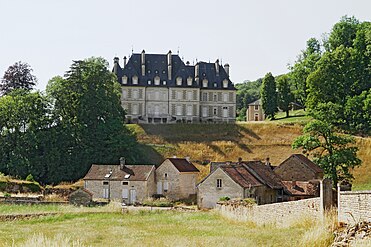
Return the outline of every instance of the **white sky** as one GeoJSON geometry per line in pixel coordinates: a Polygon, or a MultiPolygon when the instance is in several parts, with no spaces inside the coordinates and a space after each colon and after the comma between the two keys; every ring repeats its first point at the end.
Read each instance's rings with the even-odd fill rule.
{"type": "Polygon", "coordinates": [[[322,33],[329,32],[333,25],[344,15],[353,15],[361,21],[371,21],[371,0],[228,0],[185,0],[181,1],[171,0],[59,0],[0,0],[0,78],[6,69],[17,61],[22,61],[30,64],[39,80],[38,88],[43,90],[51,77],[62,74],[67,71],[73,60],[82,59],[93,56],[102,56],[112,64],[114,55],[121,58],[130,54],[133,46],[135,54],[145,49],[146,53],[166,53],[169,49],[176,53],[179,47],[181,56],[186,61],[215,61],[218,57],[223,63],[229,63],[231,79],[236,83],[246,80],[254,80],[270,72],[276,75],[287,72],[287,63],[293,63],[300,51],[305,48],[306,41],[311,37],[321,38],[322,33]]]}

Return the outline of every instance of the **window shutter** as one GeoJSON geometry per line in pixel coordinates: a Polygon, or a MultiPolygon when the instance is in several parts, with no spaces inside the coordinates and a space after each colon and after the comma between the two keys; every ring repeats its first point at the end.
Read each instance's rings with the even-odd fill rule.
{"type": "Polygon", "coordinates": [[[213,101],[213,93],[211,92],[207,93],[210,94],[208,96],[208,100],[211,101],[213,101]]]}
{"type": "Polygon", "coordinates": [[[128,190],[129,189],[126,188],[122,189],[122,198],[126,198],[124,199],[128,198],[128,190]]]}
{"type": "Polygon", "coordinates": [[[175,90],[172,90],[171,97],[173,100],[176,99],[176,94],[175,90]]]}
{"type": "Polygon", "coordinates": [[[143,95],[143,89],[139,89],[139,99],[142,99],[143,95]]]}
{"type": "Polygon", "coordinates": [[[199,115],[197,111],[197,105],[193,105],[193,115],[199,115]]]}
{"type": "Polygon", "coordinates": [[[222,100],[222,93],[220,92],[218,92],[218,102],[221,102],[222,100]]]}
{"type": "Polygon", "coordinates": [[[232,102],[234,101],[233,96],[233,92],[230,92],[229,95],[229,101],[232,102]]]}
{"type": "Polygon", "coordinates": [[[132,105],[133,104],[129,103],[128,104],[127,114],[131,114],[132,110],[132,105]]]}
{"type": "Polygon", "coordinates": [[[234,117],[234,108],[235,107],[231,106],[229,108],[229,117],[232,118],[234,117]]]}
{"type": "Polygon", "coordinates": [[[132,89],[128,89],[128,98],[130,99],[132,96],[132,89]]]}
{"type": "Polygon", "coordinates": [[[222,116],[222,107],[220,106],[218,106],[218,109],[217,116],[220,117],[222,116]]]}

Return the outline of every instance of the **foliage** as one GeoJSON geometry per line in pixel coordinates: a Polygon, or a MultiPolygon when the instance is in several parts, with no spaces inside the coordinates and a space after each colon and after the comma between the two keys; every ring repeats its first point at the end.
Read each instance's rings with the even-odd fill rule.
{"type": "Polygon", "coordinates": [[[251,205],[256,205],[256,202],[254,198],[244,198],[243,200],[246,204],[251,205]]]}
{"type": "Polygon", "coordinates": [[[34,177],[33,178],[32,174],[30,174],[26,177],[26,181],[33,182],[35,182],[34,177]]]}
{"type": "Polygon", "coordinates": [[[9,67],[5,72],[0,84],[0,95],[6,95],[10,93],[12,91],[16,89],[23,89],[28,91],[32,89],[36,84],[37,80],[35,76],[33,75],[32,74],[32,69],[29,64],[19,61],[9,67]]]}
{"type": "Polygon", "coordinates": [[[154,198],[149,198],[145,200],[144,200],[142,204],[144,206],[161,207],[171,207],[173,206],[173,202],[170,200],[166,198],[152,199],[154,198]]]}
{"type": "Polygon", "coordinates": [[[219,198],[219,201],[229,201],[230,199],[231,198],[227,196],[223,196],[219,198]]]}
{"type": "Polygon", "coordinates": [[[261,93],[262,108],[263,108],[265,114],[273,120],[275,116],[275,113],[278,111],[277,106],[277,99],[276,84],[275,79],[272,75],[271,73],[267,73],[262,82],[261,93]]]}
{"type": "Polygon", "coordinates": [[[293,100],[293,98],[290,87],[289,79],[287,75],[283,75],[277,78],[277,92],[278,106],[282,111],[286,112],[286,117],[289,117],[290,104],[293,100]]]}
{"type": "Polygon", "coordinates": [[[260,88],[262,83],[262,79],[259,79],[255,81],[246,81],[242,83],[234,85],[237,89],[236,102],[237,100],[236,104],[238,115],[238,116],[237,120],[242,121],[246,120],[246,115],[247,105],[259,99],[260,97],[260,88]]]}
{"type": "Polygon", "coordinates": [[[2,195],[6,198],[10,198],[11,196],[12,195],[6,192],[2,195]]]}
{"type": "Polygon", "coordinates": [[[338,182],[345,180],[351,180],[353,177],[351,173],[353,168],[361,165],[361,161],[357,156],[358,148],[353,145],[355,141],[353,137],[335,133],[333,127],[328,123],[317,120],[315,120],[306,125],[303,130],[303,135],[296,138],[291,146],[295,149],[303,148],[304,152],[307,152],[315,157],[315,161],[324,171],[325,176],[332,179],[334,187],[336,187],[338,182]]]}

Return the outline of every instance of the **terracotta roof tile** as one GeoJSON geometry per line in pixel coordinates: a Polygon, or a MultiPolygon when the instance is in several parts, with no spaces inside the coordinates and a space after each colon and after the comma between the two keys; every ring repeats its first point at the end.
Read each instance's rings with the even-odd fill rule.
{"type": "Polygon", "coordinates": [[[275,174],[273,170],[271,168],[264,164],[260,161],[243,161],[242,163],[251,170],[248,170],[264,184],[268,186],[273,189],[281,189],[282,187],[281,180],[279,176],[275,174]]]}
{"type": "Polygon", "coordinates": [[[228,174],[228,176],[242,187],[245,188],[258,186],[262,185],[264,185],[252,175],[243,165],[239,164],[234,164],[230,165],[220,166],[221,169],[228,174]]]}
{"type": "Polygon", "coordinates": [[[199,172],[199,170],[190,162],[183,158],[168,158],[169,161],[176,167],[179,172],[199,172]]]}

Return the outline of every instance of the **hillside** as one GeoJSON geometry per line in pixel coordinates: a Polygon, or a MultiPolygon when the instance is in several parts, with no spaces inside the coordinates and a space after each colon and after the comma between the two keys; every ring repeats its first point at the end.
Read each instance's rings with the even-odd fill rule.
{"type": "MultiPolygon", "coordinates": [[[[247,161],[253,159],[264,160],[269,157],[273,165],[277,165],[291,154],[301,151],[291,149],[291,144],[294,138],[300,135],[302,126],[298,124],[275,122],[258,123],[218,124],[188,124],[166,125],[138,125],[132,124],[127,126],[136,134],[139,143],[141,144],[140,149],[144,155],[138,162],[159,164],[164,157],[190,157],[192,161],[198,165],[202,172],[200,178],[204,177],[208,172],[208,166],[201,166],[209,161],[235,161],[240,157],[247,161]]],[[[364,162],[363,166],[357,169],[354,173],[356,178],[355,185],[357,189],[371,189],[371,170],[371,139],[367,138],[356,138],[360,148],[359,156],[364,162]]]]}

